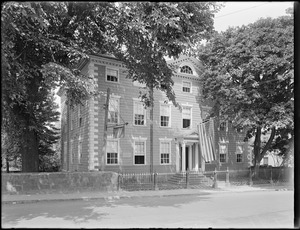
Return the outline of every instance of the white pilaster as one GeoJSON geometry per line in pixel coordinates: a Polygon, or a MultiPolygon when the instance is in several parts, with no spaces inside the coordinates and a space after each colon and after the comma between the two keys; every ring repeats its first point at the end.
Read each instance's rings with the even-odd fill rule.
{"type": "Polygon", "coordinates": [[[199,144],[197,143],[195,143],[195,171],[198,171],[199,169],[199,144]]]}
{"type": "Polygon", "coordinates": [[[185,149],[186,145],[185,144],[187,143],[183,142],[182,143],[182,157],[181,161],[182,165],[182,172],[185,172],[187,170],[185,169],[186,165],[185,160],[186,160],[185,157],[186,153],[185,149]]]}
{"type": "Polygon", "coordinates": [[[180,170],[180,162],[179,159],[180,161],[179,148],[179,144],[177,141],[175,144],[176,158],[176,172],[179,172],[180,170]]]}

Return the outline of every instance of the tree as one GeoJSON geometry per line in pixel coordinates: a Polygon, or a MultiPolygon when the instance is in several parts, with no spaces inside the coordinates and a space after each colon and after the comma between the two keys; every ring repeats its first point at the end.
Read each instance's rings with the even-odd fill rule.
{"type": "Polygon", "coordinates": [[[294,123],[293,119],[294,109],[294,103],[293,99],[294,91],[294,72],[294,42],[293,38],[294,26],[292,16],[284,16],[275,19],[267,18],[259,20],[249,25],[235,28],[230,28],[226,31],[221,33],[216,33],[214,36],[199,53],[199,57],[204,63],[207,69],[203,77],[203,95],[205,99],[212,99],[215,103],[213,113],[219,116],[221,120],[226,120],[231,121],[234,127],[244,127],[247,131],[246,140],[254,136],[254,160],[253,165],[258,167],[261,160],[266,153],[280,139],[288,137],[286,131],[290,130],[290,135],[293,136],[294,123]],[[261,135],[270,132],[270,137],[264,146],[261,142],[261,135]]]}
{"type": "MultiPolygon", "coordinates": [[[[97,93],[97,88],[92,76],[83,76],[77,66],[82,59],[88,58],[88,54],[111,53],[122,60],[128,67],[128,77],[145,83],[152,92],[155,88],[164,91],[169,99],[175,103],[175,96],[172,90],[173,82],[171,78],[172,71],[166,63],[164,56],[176,57],[183,51],[187,52],[196,39],[207,38],[213,29],[213,13],[218,10],[217,4],[204,2],[194,3],[157,3],[153,2],[117,3],[100,2],[96,3],[52,2],[38,2],[26,3],[9,2],[2,7],[2,53],[3,93],[3,108],[11,119],[18,121],[22,131],[21,140],[25,143],[22,147],[22,171],[38,171],[38,164],[39,142],[42,130],[36,117],[36,112],[43,102],[44,97],[52,89],[59,86],[65,89],[70,107],[97,93]]],[[[145,93],[142,97],[149,106],[149,94],[145,93]]],[[[49,112],[49,106],[39,112],[45,113],[49,112]]]]}

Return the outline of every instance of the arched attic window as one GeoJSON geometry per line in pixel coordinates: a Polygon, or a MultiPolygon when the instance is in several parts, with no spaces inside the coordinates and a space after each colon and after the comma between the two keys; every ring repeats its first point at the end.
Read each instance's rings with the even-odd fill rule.
{"type": "Polygon", "coordinates": [[[191,68],[189,66],[185,65],[181,67],[180,70],[181,73],[192,74],[193,74],[193,72],[191,68]]]}

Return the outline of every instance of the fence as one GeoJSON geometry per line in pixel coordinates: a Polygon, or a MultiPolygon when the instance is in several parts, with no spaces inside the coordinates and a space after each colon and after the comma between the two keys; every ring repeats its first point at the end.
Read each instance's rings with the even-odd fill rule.
{"type": "Polygon", "coordinates": [[[119,174],[118,179],[118,189],[129,190],[127,191],[136,190],[154,190],[177,189],[193,188],[210,189],[218,188],[221,184],[225,185],[233,185],[237,186],[244,185],[249,185],[249,186],[261,184],[279,184],[293,181],[293,168],[271,168],[260,168],[257,175],[253,175],[253,169],[239,170],[214,171],[202,172],[193,172],[195,171],[176,173],[141,173],[119,174]]]}

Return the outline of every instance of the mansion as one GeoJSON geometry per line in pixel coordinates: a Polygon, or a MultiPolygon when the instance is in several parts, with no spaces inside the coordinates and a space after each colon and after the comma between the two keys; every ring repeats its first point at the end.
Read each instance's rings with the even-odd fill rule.
{"type": "Polygon", "coordinates": [[[82,73],[92,75],[95,79],[98,86],[99,96],[91,98],[72,108],[66,105],[66,96],[62,88],[59,92],[61,99],[61,119],[62,169],[66,171],[92,171],[99,170],[129,173],[144,173],[153,172],[164,173],[192,171],[205,171],[233,169],[245,169],[249,167],[251,156],[251,149],[248,143],[243,141],[244,137],[244,130],[234,130],[228,122],[220,125],[214,121],[213,133],[214,135],[213,144],[214,159],[209,158],[201,146],[201,138],[199,138],[199,126],[205,119],[211,107],[207,104],[201,104],[201,78],[203,67],[200,61],[193,57],[183,56],[175,60],[169,60],[168,64],[179,66],[173,77],[176,100],[181,106],[181,110],[170,102],[166,103],[167,98],[164,92],[154,89],[153,132],[153,143],[150,143],[150,114],[149,109],[145,109],[139,98],[139,93],[143,85],[126,77],[127,71],[126,67],[122,62],[111,56],[105,55],[90,55],[90,59],[82,62],[80,66],[82,73]],[[114,126],[125,125],[121,135],[114,135],[114,126]],[[105,107],[108,89],[110,90],[107,118],[105,120],[105,107]],[[107,119],[107,132],[105,125],[107,119]]]}

